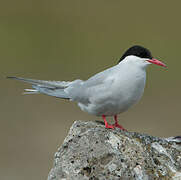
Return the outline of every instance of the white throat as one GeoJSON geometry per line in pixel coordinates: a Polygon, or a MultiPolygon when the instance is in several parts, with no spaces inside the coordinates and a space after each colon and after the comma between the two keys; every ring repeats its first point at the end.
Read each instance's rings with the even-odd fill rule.
{"type": "Polygon", "coordinates": [[[150,64],[147,60],[149,59],[143,58],[142,58],[132,55],[125,57],[125,59],[124,59],[119,63],[122,67],[124,63],[125,66],[130,66],[131,69],[131,67],[136,68],[144,69],[150,64]]]}

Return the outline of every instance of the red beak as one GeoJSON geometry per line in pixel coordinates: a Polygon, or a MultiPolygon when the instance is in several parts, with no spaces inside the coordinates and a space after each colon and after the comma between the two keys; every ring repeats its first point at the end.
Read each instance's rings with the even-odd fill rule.
{"type": "Polygon", "coordinates": [[[147,60],[147,61],[154,64],[165,67],[166,69],[167,66],[163,63],[160,61],[156,59],[152,58],[153,59],[147,60]]]}

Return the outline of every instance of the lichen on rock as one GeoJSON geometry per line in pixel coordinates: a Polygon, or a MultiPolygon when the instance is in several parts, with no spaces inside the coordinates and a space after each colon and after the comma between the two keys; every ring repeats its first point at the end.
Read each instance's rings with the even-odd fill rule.
{"type": "Polygon", "coordinates": [[[48,180],[99,180],[103,180],[107,179],[111,180],[126,179],[144,180],[157,179],[170,179],[177,180],[181,179],[181,144],[178,142],[174,142],[167,138],[160,138],[138,133],[128,132],[117,129],[105,129],[105,127],[99,123],[91,121],[89,122],[75,121],[62,145],[55,154],[54,165],[48,176],[48,180]]]}

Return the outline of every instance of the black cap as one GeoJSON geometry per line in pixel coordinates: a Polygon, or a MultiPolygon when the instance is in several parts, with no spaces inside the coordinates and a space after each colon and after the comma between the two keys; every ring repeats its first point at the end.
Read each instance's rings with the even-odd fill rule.
{"type": "Polygon", "coordinates": [[[126,57],[130,55],[132,55],[142,58],[146,58],[151,59],[153,58],[150,51],[147,49],[141,46],[137,45],[130,47],[123,55],[120,59],[119,62],[121,61],[126,57]]]}

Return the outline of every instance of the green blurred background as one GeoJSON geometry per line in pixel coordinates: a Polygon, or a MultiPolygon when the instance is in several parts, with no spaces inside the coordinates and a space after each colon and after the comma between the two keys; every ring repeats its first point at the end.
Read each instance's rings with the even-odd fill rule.
{"type": "Polygon", "coordinates": [[[35,180],[46,179],[53,162],[54,153],[63,141],[70,127],[75,120],[80,120],[84,121],[93,120],[100,120],[100,118],[89,115],[81,111],[74,103],[43,95],[38,95],[22,96],[22,92],[24,88],[29,88],[30,85],[5,79],[6,76],[16,76],[49,80],[73,80],[77,78],[85,79],[98,72],[116,64],[119,58],[126,49],[135,44],[140,44],[150,49],[155,57],[165,62],[168,66],[168,70],[153,65],[148,68],[147,84],[144,95],[140,103],[126,113],[119,115],[119,120],[122,125],[129,130],[150,134],[156,136],[165,137],[177,135],[181,135],[180,129],[181,125],[180,118],[180,104],[181,90],[180,77],[181,73],[180,69],[181,63],[180,56],[181,48],[180,44],[181,40],[181,1],[149,1],[93,0],[18,0],[1,0],[0,5],[0,69],[1,91],[0,96],[1,100],[0,107],[1,120],[0,133],[1,148],[0,149],[0,179],[7,180],[35,180]]]}

